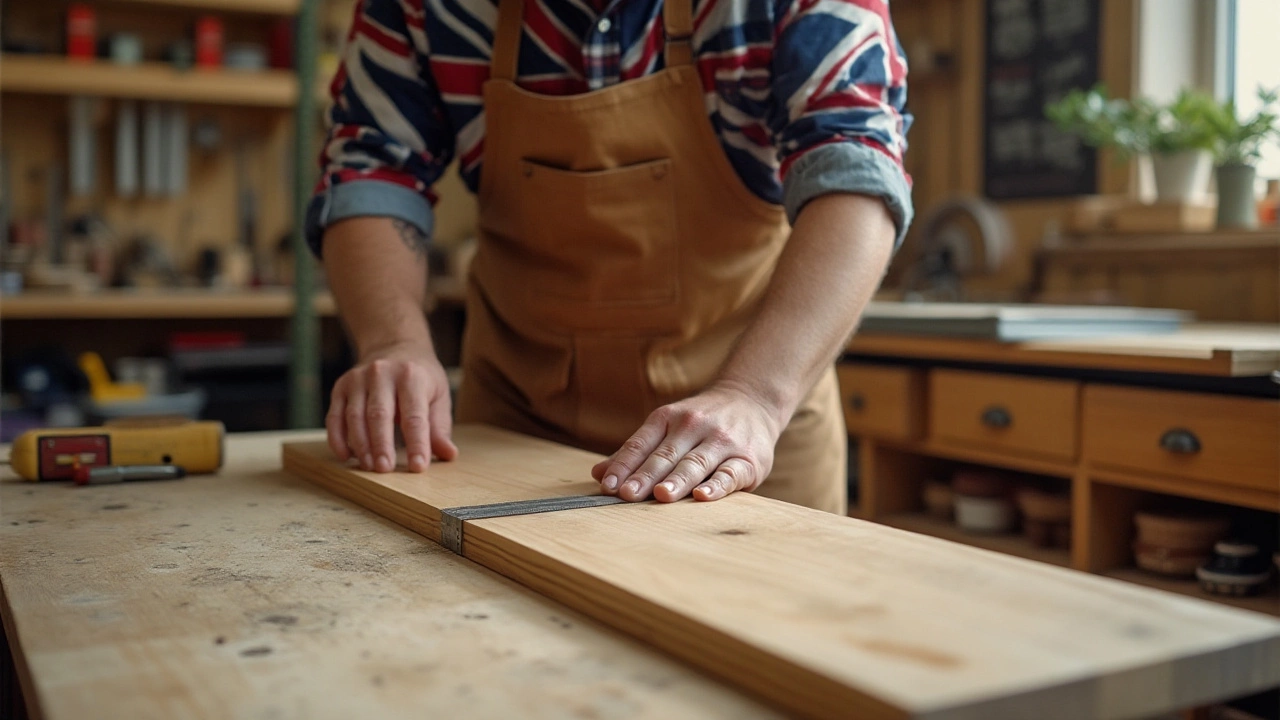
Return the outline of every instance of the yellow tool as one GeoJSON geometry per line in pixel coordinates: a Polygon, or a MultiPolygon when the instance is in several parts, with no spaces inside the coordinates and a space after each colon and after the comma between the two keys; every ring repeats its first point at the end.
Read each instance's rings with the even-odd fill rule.
{"type": "Polygon", "coordinates": [[[223,465],[225,428],[220,421],[179,421],[147,422],[131,421],[97,427],[32,430],[21,435],[12,444],[9,463],[17,474],[27,480],[73,480],[78,469],[111,466],[170,465],[181,467],[189,474],[216,472],[223,465]]]}
{"type": "Polygon", "coordinates": [[[90,394],[94,401],[101,404],[120,401],[137,400],[146,396],[146,387],[140,383],[117,383],[112,380],[100,355],[92,352],[85,352],[78,357],[78,365],[87,378],[90,386],[90,394]]]}

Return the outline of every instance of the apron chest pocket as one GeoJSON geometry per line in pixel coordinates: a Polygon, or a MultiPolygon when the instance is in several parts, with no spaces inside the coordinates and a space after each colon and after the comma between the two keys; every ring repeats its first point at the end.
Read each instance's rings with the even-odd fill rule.
{"type": "Polygon", "coordinates": [[[536,297],[566,300],[589,305],[660,306],[674,304],[678,298],[678,266],[674,190],[670,159],[663,159],[612,169],[593,171],[564,170],[529,160],[522,161],[515,199],[526,225],[507,238],[520,261],[522,282],[536,297]]]}

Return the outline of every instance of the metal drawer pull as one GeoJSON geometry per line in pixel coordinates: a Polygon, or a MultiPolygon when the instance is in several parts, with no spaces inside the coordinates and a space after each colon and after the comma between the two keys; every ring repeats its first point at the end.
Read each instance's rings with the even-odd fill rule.
{"type": "Polygon", "coordinates": [[[988,427],[997,428],[1008,428],[1012,423],[1012,417],[1008,410],[1000,406],[991,406],[982,412],[981,422],[988,427]]]}
{"type": "Polygon", "coordinates": [[[864,396],[859,393],[852,395],[849,399],[850,408],[855,412],[861,412],[865,407],[865,401],[864,396]]]}
{"type": "Polygon", "coordinates": [[[1161,436],[1159,444],[1162,449],[1176,454],[1197,454],[1201,449],[1200,441],[1194,433],[1184,428],[1176,428],[1167,431],[1161,436]]]}

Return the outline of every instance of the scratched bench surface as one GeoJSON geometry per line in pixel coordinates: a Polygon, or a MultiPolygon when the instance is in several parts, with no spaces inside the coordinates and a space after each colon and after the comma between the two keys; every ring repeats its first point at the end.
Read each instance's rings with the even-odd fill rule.
{"type": "Polygon", "coordinates": [[[610,718],[777,717],[775,712],[643,645],[492,573],[319,488],[280,472],[280,441],[319,439],[313,433],[231,436],[227,466],[219,476],[86,488],[24,483],[7,474],[0,483],[0,578],[5,631],[23,669],[25,693],[45,719],[97,717],[143,718],[560,717],[610,718]]]}
{"type": "MultiPolygon", "coordinates": [[[[1280,684],[1280,622],[1266,616],[740,493],[716,503],[622,505],[467,521],[462,552],[483,564],[763,697],[791,712],[812,716],[873,718],[1136,717],[1223,699],[1280,684]]],[[[362,473],[335,462],[322,444],[289,444],[283,448],[286,468],[438,541],[441,508],[592,491],[590,454],[485,427],[454,428],[461,455],[456,462],[434,465],[427,476],[362,473]]]]}

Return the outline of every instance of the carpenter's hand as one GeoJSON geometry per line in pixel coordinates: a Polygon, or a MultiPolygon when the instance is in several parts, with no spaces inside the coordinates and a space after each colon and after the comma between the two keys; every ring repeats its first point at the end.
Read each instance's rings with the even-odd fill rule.
{"type": "Polygon", "coordinates": [[[651,495],[659,501],[674,502],[692,493],[696,500],[717,500],[739,490],[752,491],[766,478],[772,467],[774,448],[782,428],[770,408],[743,390],[722,386],[714,386],[697,395],[655,410],[637,432],[613,455],[595,466],[591,472],[606,494],[616,494],[628,501],[642,501],[651,495]]]}
{"type": "Polygon", "coordinates": [[[428,466],[433,454],[443,460],[453,459],[458,451],[451,441],[451,399],[445,373],[430,346],[418,344],[399,344],[371,352],[335,383],[326,424],[330,448],[343,461],[354,456],[365,471],[389,472],[395,469],[395,426],[400,426],[408,456],[408,470],[422,473],[428,466]]]}

